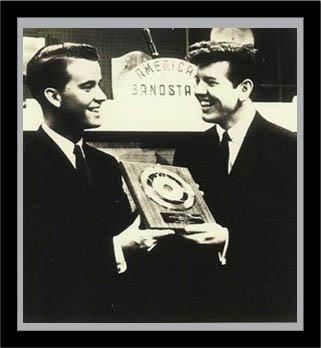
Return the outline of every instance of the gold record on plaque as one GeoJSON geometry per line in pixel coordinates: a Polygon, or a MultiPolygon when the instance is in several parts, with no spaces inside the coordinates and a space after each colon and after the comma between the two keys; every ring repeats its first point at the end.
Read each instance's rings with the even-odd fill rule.
{"type": "Polygon", "coordinates": [[[146,195],[155,202],[164,207],[169,209],[182,210],[187,210],[193,206],[195,199],[195,195],[192,188],[182,177],[171,171],[158,165],[153,167],[149,167],[142,171],[140,178],[141,185],[146,195]]]}

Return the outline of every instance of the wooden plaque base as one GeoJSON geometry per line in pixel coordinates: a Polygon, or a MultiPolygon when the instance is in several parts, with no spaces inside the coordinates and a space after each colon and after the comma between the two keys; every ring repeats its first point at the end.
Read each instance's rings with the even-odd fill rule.
{"type": "MultiPolygon", "coordinates": [[[[213,222],[215,221],[195,183],[188,169],[183,167],[167,166],[156,164],[133,162],[120,162],[120,166],[126,183],[141,216],[143,222],[146,228],[157,229],[182,229],[186,225],[191,224],[213,222]],[[173,182],[175,188],[175,178],[177,174],[192,190],[193,195],[184,195],[187,197],[193,196],[193,201],[192,206],[186,209],[173,201],[164,199],[164,206],[162,198],[157,199],[158,203],[146,193],[146,186],[141,174],[147,171],[153,173],[147,177],[149,183],[157,176],[159,172],[173,173],[174,180],[168,182],[173,182]]],[[[165,177],[165,190],[166,188],[166,179],[165,177]]],[[[166,177],[166,175],[160,174],[166,177]]],[[[180,185],[178,180],[178,186],[180,185]]],[[[184,188],[181,190],[184,192],[184,188]]]]}

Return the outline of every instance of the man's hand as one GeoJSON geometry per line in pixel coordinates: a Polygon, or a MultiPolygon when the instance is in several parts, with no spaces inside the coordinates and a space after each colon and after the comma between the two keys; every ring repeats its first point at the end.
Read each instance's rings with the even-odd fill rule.
{"type": "Polygon", "coordinates": [[[188,225],[184,228],[185,232],[181,236],[185,238],[193,241],[198,244],[207,244],[207,245],[224,243],[228,237],[228,229],[223,227],[215,222],[213,223],[208,223],[188,225]]]}
{"type": "Polygon", "coordinates": [[[124,251],[128,251],[140,249],[145,249],[148,251],[152,250],[156,245],[159,239],[169,235],[173,235],[175,233],[173,230],[167,229],[162,230],[160,229],[146,229],[144,230],[139,228],[141,220],[139,215],[132,224],[125,230],[118,235],[119,236],[114,237],[121,246],[124,251]]]}

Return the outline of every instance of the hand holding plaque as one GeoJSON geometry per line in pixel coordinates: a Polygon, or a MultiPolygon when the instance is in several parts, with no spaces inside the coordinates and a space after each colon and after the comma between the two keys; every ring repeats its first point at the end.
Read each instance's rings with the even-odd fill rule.
{"type": "Polygon", "coordinates": [[[204,200],[201,193],[187,168],[154,164],[135,162],[121,162],[121,166],[124,178],[128,186],[130,192],[140,213],[146,228],[157,229],[184,229],[184,226],[192,224],[210,223],[215,221],[204,200]]]}

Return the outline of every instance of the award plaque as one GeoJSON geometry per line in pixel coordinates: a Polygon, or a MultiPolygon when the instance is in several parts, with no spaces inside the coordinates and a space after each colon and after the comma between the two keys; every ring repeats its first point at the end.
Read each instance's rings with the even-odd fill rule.
{"type": "Polygon", "coordinates": [[[182,229],[185,225],[211,222],[215,221],[190,173],[188,169],[183,167],[168,166],[156,164],[122,161],[120,165],[125,181],[136,205],[141,215],[142,220],[146,228],[151,228],[164,229],[168,228],[173,229],[182,229]]]}

